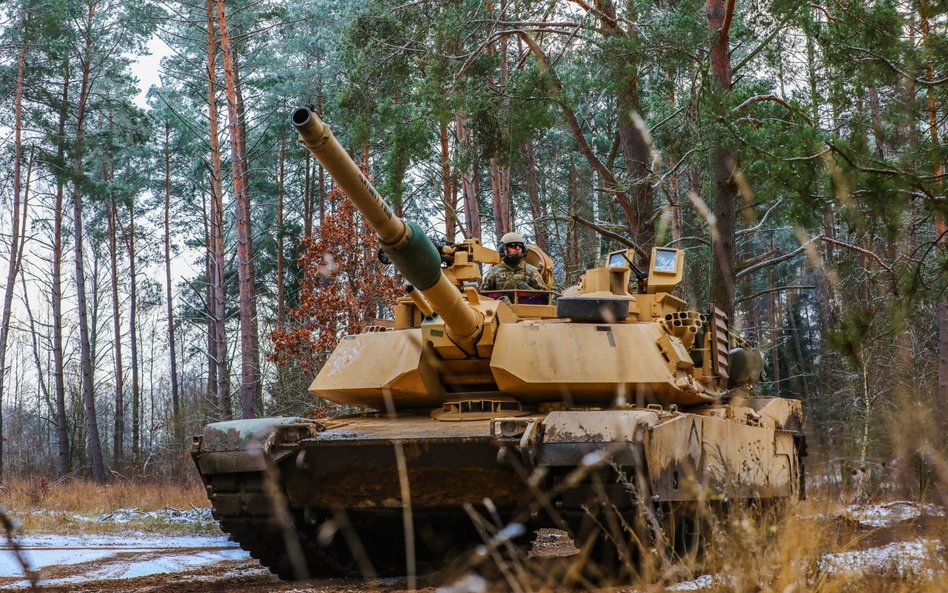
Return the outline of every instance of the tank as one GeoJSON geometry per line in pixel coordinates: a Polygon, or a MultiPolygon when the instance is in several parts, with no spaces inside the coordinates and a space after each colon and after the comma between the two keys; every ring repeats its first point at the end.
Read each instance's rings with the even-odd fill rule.
{"type": "Polygon", "coordinates": [[[537,266],[548,289],[479,293],[482,266],[500,263],[500,254],[474,239],[437,247],[416,224],[397,217],[316,115],[304,106],[291,114],[303,144],[321,163],[378,234],[385,255],[411,287],[393,306],[393,321],[343,338],[313,381],[308,391],[329,401],[361,408],[363,413],[328,419],[268,418],[212,423],[193,442],[192,455],[222,530],[283,579],[409,574],[437,568],[478,545],[487,550],[528,545],[539,528],[563,528],[598,568],[638,561],[658,548],[680,551],[697,542],[699,509],[741,501],[772,502],[798,499],[804,495],[803,409],[799,400],[756,396],[763,356],[730,331],[726,316],[715,306],[693,311],[675,292],[686,264],[683,250],[653,248],[647,271],[637,268],[632,251],[614,251],[562,294],[553,293],[552,259],[535,245],[528,246],[527,261],[537,266]]]}

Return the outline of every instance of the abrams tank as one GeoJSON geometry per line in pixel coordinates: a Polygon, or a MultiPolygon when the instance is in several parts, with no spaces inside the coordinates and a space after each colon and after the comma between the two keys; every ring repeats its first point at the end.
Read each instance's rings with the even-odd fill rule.
{"type": "Polygon", "coordinates": [[[192,455],[221,528],[264,565],[284,579],[407,574],[437,568],[473,547],[527,546],[538,528],[563,528],[597,567],[621,566],[657,549],[681,551],[697,541],[698,509],[740,501],[772,502],[802,498],[805,445],[800,401],[754,395],[762,367],[761,354],[730,333],[725,315],[714,306],[693,311],[673,292],[682,280],[685,253],[671,248],[653,248],[647,271],[636,267],[632,250],[612,252],[560,296],[553,292],[552,259],[536,246],[528,246],[527,261],[538,268],[548,289],[480,293],[481,266],[500,263],[499,253],[474,239],[436,247],[417,224],[397,218],[319,118],[306,107],[291,115],[304,146],[319,160],[380,237],[382,248],[411,289],[393,305],[394,321],[342,339],[308,389],[328,401],[361,408],[363,413],[318,421],[302,418],[268,418],[212,423],[193,442],[192,455]]]}

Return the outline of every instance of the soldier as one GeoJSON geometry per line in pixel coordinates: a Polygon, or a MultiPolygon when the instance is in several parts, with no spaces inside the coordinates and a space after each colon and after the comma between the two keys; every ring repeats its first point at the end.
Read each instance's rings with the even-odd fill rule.
{"type": "Polygon", "coordinates": [[[503,262],[492,267],[485,276],[480,287],[481,292],[504,290],[547,290],[537,268],[529,264],[524,260],[525,252],[525,244],[521,235],[515,232],[508,232],[501,239],[500,251],[503,256],[503,262]]]}

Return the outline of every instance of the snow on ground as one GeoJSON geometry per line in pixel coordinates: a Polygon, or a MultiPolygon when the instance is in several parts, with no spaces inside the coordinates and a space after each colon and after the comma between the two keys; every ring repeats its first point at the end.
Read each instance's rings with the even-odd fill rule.
{"type": "MultiPolygon", "coordinates": [[[[190,570],[198,567],[230,560],[241,560],[249,556],[241,550],[226,550],[189,552],[185,554],[163,554],[157,558],[134,561],[116,559],[112,562],[98,563],[95,569],[66,577],[50,579],[40,579],[40,586],[55,586],[74,583],[103,580],[124,579],[132,579],[157,574],[168,574],[190,570]]],[[[25,580],[1,588],[16,588],[29,585],[25,580]]]]}
{"type": "Polygon", "coordinates": [[[902,577],[913,575],[933,577],[938,572],[943,572],[946,568],[943,556],[944,548],[935,540],[909,542],[894,542],[883,546],[823,555],[818,564],[820,570],[831,574],[841,572],[874,573],[885,573],[896,574],[902,577]]]}
{"type": "MultiPolygon", "coordinates": [[[[926,578],[938,578],[945,573],[946,565],[943,554],[944,548],[935,539],[911,542],[896,542],[877,547],[822,555],[817,564],[819,572],[832,574],[845,573],[870,574],[892,574],[900,577],[919,576],[926,578]]],[[[692,580],[678,583],[667,587],[667,591],[698,591],[712,588],[717,585],[734,583],[734,578],[723,575],[702,575],[692,580]]]]}
{"type": "MultiPolygon", "coordinates": [[[[228,540],[226,535],[190,535],[186,536],[149,534],[136,532],[117,534],[66,535],[50,534],[32,534],[17,538],[17,542],[22,547],[28,549],[56,550],[87,549],[115,550],[119,551],[155,549],[182,548],[237,547],[236,543],[228,540]]],[[[0,546],[0,550],[8,550],[9,546],[4,542],[0,546]]]]}
{"type": "Polygon", "coordinates": [[[945,509],[934,504],[920,504],[908,501],[896,501],[883,504],[869,505],[851,505],[842,512],[843,516],[853,520],[867,527],[877,528],[890,526],[900,522],[915,519],[923,515],[938,517],[945,517],[945,509]]]}
{"type": "Polygon", "coordinates": [[[465,576],[458,580],[450,584],[442,586],[437,588],[436,593],[484,593],[488,587],[487,581],[482,576],[471,574],[465,576]]]}
{"type": "MultiPolygon", "coordinates": [[[[249,555],[224,536],[166,536],[131,533],[122,535],[63,536],[57,535],[32,535],[18,539],[31,568],[38,570],[48,568],[76,565],[76,574],[40,582],[50,585],[105,579],[130,579],[149,575],[179,572],[222,561],[247,559],[249,555]]],[[[0,546],[0,577],[16,577],[23,575],[23,570],[8,545],[0,546]]],[[[2,588],[16,588],[28,585],[24,581],[10,584],[2,588]]]]}
{"type": "Polygon", "coordinates": [[[715,583],[721,581],[723,577],[711,575],[701,575],[694,579],[694,580],[682,582],[667,587],[667,590],[672,591],[693,591],[705,589],[712,587],[715,583]]]}
{"type": "Polygon", "coordinates": [[[198,528],[204,528],[215,524],[210,508],[177,509],[169,507],[164,509],[152,511],[144,511],[133,508],[124,508],[93,516],[78,514],[71,514],[43,509],[34,510],[33,513],[57,516],[65,516],[79,523],[111,523],[121,525],[132,523],[142,524],[140,523],[171,525],[192,525],[198,528]]]}

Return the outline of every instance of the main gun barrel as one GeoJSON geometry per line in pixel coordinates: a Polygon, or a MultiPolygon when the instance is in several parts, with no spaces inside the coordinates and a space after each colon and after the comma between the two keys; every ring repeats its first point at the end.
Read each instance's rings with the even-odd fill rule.
{"type": "Polygon", "coordinates": [[[329,173],[380,238],[381,245],[403,277],[424,295],[443,320],[454,340],[463,349],[471,351],[483,328],[483,319],[481,314],[464,302],[459,291],[442,272],[440,253],[416,223],[399,218],[375,189],[335,138],[327,125],[307,107],[300,107],[293,111],[292,122],[299,132],[300,140],[329,173]]]}

